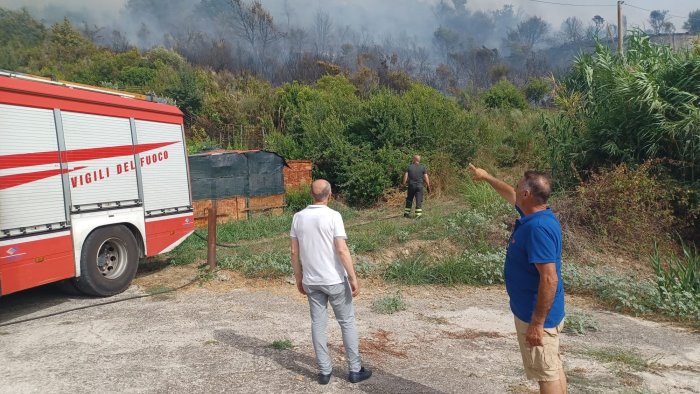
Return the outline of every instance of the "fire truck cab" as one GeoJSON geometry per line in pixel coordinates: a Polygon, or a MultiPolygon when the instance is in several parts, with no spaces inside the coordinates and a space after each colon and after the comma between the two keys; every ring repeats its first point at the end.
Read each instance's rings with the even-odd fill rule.
{"type": "Polygon", "coordinates": [[[176,106],[148,101],[131,94],[74,84],[55,82],[20,74],[0,71],[0,296],[44,284],[68,279],[71,285],[87,295],[108,296],[122,292],[131,284],[141,258],[170,251],[193,232],[194,226],[182,113],[176,106]]]}

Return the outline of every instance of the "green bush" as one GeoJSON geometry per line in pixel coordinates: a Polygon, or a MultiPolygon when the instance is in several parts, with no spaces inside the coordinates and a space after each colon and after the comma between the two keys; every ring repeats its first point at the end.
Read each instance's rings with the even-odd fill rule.
{"type": "Polygon", "coordinates": [[[348,203],[353,206],[364,207],[374,204],[388,186],[390,186],[391,182],[384,166],[377,162],[369,160],[357,160],[345,167],[341,179],[344,181],[339,185],[343,191],[343,196],[348,203]]]}
{"type": "Polygon", "coordinates": [[[671,196],[664,183],[651,174],[652,163],[647,163],[631,170],[625,163],[593,175],[590,180],[579,186],[567,209],[577,223],[598,234],[617,240],[651,240],[672,230],[675,222],[671,208],[671,196]]]}
{"type": "Polygon", "coordinates": [[[530,78],[525,86],[524,91],[527,100],[533,103],[539,103],[552,91],[552,87],[550,81],[545,78],[530,78]]]}
{"type": "MultiPolygon", "coordinates": [[[[570,184],[575,184],[577,177],[585,178],[588,172],[623,163],[633,166],[652,160],[660,160],[669,175],[686,188],[697,188],[700,171],[700,89],[700,51],[686,50],[675,50],[666,45],[652,43],[650,37],[635,32],[630,38],[625,56],[616,55],[608,46],[599,45],[594,54],[583,55],[577,58],[568,77],[561,82],[554,100],[561,109],[560,115],[544,120],[552,151],[551,164],[570,184]]],[[[689,232],[696,232],[700,222],[694,217],[681,216],[681,222],[696,227],[689,232]]],[[[694,200],[685,212],[697,212],[700,201],[694,200]]]]}
{"type": "Polygon", "coordinates": [[[285,193],[286,206],[286,210],[293,213],[297,212],[305,208],[309,205],[313,203],[313,199],[310,193],[310,185],[304,185],[301,187],[296,189],[290,190],[285,193]]]}
{"type": "Polygon", "coordinates": [[[483,94],[483,99],[486,106],[490,108],[501,108],[508,109],[512,108],[517,109],[525,109],[528,105],[524,94],[508,80],[502,80],[495,84],[483,94]]]}

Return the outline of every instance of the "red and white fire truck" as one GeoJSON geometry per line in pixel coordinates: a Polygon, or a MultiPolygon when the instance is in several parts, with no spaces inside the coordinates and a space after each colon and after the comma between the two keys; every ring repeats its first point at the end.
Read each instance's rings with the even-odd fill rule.
{"type": "Polygon", "coordinates": [[[0,71],[0,296],[36,286],[68,279],[78,290],[89,295],[108,296],[124,291],[134,278],[140,258],[170,251],[194,231],[194,225],[183,125],[183,114],[177,107],[142,99],[135,95],[72,84],[55,82],[30,76],[0,71]]]}

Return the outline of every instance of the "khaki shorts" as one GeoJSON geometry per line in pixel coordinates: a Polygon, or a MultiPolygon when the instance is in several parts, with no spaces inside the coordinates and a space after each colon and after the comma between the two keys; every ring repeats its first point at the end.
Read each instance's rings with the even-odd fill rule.
{"type": "Polygon", "coordinates": [[[529,324],[515,317],[514,317],[517,335],[523,361],[524,368],[528,379],[540,381],[556,381],[560,379],[560,371],[562,368],[561,356],[559,350],[559,336],[564,324],[563,320],[557,328],[544,328],[543,346],[537,346],[533,347],[528,344],[526,340],[526,332],[529,324]]]}

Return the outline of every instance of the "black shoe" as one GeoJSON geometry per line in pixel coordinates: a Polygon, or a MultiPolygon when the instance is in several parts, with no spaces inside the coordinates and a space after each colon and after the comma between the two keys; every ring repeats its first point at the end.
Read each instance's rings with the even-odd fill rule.
{"type": "Polygon", "coordinates": [[[372,371],[368,370],[363,367],[361,367],[360,371],[356,372],[350,372],[348,378],[348,380],[352,383],[357,383],[365,380],[371,377],[372,375],[372,371]]]}
{"type": "Polygon", "coordinates": [[[411,218],[411,215],[408,213],[404,213],[404,218],[411,218]]]}
{"type": "Polygon", "coordinates": [[[325,374],[319,373],[318,376],[318,383],[322,385],[327,385],[329,382],[331,378],[331,374],[325,374]]]}

